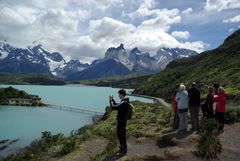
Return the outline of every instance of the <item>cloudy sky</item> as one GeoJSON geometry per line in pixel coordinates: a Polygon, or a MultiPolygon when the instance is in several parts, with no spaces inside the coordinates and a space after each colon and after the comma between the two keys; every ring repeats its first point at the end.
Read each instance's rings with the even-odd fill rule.
{"type": "Polygon", "coordinates": [[[214,48],[223,42],[224,38],[232,32],[240,27],[240,0],[0,0],[0,40],[6,40],[11,44],[21,47],[25,47],[33,44],[40,43],[47,49],[51,51],[59,51],[67,59],[79,59],[83,61],[90,61],[94,59],[103,57],[106,49],[112,46],[117,46],[122,43],[128,48],[138,47],[143,51],[147,51],[153,53],[161,47],[179,47],[193,49],[199,52],[214,48]]]}

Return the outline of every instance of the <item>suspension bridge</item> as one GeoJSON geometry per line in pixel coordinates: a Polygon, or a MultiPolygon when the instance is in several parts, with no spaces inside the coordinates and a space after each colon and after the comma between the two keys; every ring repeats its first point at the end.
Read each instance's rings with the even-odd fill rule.
{"type": "Polygon", "coordinates": [[[83,108],[78,108],[74,107],[64,106],[58,105],[46,104],[47,106],[45,107],[49,108],[61,110],[75,112],[87,114],[94,115],[102,115],[105,113],[103,112],[98,111],[94,110],[91,110],[83,108]]]}

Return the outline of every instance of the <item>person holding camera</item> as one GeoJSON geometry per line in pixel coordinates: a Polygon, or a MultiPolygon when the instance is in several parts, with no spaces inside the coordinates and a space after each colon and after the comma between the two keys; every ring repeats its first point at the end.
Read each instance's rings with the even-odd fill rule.
{"type": "Polygon", "coordinates": [[[109,98],[110,105],[113,110],[117,110],[118,111],[117,116],[117,134],[120,145],[119,155],[125,155],[127,152],[126,134],[126,130],[127,116],[129,105],[129,98],[126,98],[126,91],[123,89],[122,89],[118,91],[118,94],[121,101],[118,105],[113,98],[113,95],[110,95],[109,98]]]}

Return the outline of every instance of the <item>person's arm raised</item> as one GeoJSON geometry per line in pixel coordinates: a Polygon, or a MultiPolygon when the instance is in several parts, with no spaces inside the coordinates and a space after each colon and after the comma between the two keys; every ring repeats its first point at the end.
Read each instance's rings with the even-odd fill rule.
{"type": "Polygon", "coordinates": [[[109,99],[110,107],[114,110],[118,110],[119,109],[119,105],[121,104],[117,104],[113,98],[112,94],[111,96],[110,94],[109,99]]]}

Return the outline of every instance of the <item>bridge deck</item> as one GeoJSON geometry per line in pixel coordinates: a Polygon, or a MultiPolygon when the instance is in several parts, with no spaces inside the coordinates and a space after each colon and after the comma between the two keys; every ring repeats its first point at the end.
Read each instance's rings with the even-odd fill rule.
{"type": "Polygon", "coordinates": [[[45,107],[49,108],[61,110],[76,112],[89,114],[92,115],[103,115],[104,113],[99,111],[91,110],[80,108],[78,108],[66,106],[52,105],[49,104],[45,107]]]}

